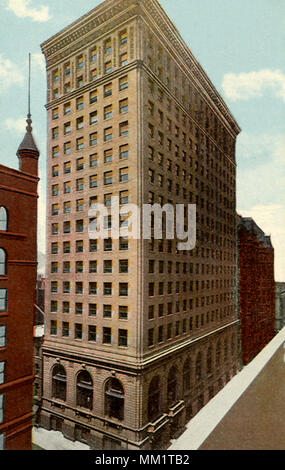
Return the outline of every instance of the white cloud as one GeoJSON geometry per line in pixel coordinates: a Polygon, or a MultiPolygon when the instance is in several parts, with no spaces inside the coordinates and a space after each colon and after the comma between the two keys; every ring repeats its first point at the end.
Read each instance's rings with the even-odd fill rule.
{"type": "Polygon", "coordinates": [[[0,83],[1,81],[0,93],[5,93],[9,86],[16,85],[22,85],[24,81],[24,77],[18,65],[15,64],[8,59],[5,59],[1,53],[0,54],[0,83]]]}
{"type": "Polygon", "coordinates": [[[229,73],[224,76],[222,86],[225,96],[232,101],[244,100],[248,100],[252,98],[263,96],[264,92],[269,89],[273,91],[276,97],[282,98],[285,103],[285,74],[278,70],[275,71],[268,69],[263,70],[237,74],[229,73]]]}
{"type": "Polygon", "coordinates": [[[40,5],[39,7],[35,8],[30,7],[31,0],[8,0],[6,9],[13,12],[17,16],[21,18],[30,18],[34,21],[40,22],[44,22],[48,21],[51,17],[49,13],[49,6],[40,5]]]}
{"type": "Polygon", "coordinates": [[[27,117],[22,117],[15,119],[11,118],[7,118],[4,122],[5,127],[10,131],[16,132],[18,134],[23,134],[27,125],[26,122],[27,117]]]}

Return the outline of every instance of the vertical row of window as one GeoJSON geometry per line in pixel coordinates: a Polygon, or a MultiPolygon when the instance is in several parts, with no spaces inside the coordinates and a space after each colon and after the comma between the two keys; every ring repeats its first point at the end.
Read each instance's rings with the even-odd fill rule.
{"type": "MultiPolygon", "coordinates": [[[[103,52],[104,50],[104,66],[103,73],[107,74],[112,72],[114,68],[112,57],[113,43],[111,38],[107,38],[104,42],[103,52]]],[[[85,85],[86,81],[85,82],[84,70],[86,66],[85,54],[80,54],[76,59],[75,63],[76,67],[76,86],[81,87],[85,85]]],[[[127,30],[125,30],[119,34],[119,44],[121,48],[119,55],[119,68],[127,65],[129,60],[127,51],[123,48],[128,42],[128,34],[127,30]]],[[[93,46],[89,53],[90,60],[89,79],[91,81],[98,78],[98,69],[97,65],[98,59],[98,53],[97,46],[93,46]]],[[[64,82],[63,89],[64,93],[69,93],[72,89],[71,73],[72,65],[70,60],[64,64],[63,71],[63,76],[64,82]]],[[[54,100],[60,97],[60,71],[57,67],[52,73],[52,89],[53,87],[52,96],[54,100]]]]}

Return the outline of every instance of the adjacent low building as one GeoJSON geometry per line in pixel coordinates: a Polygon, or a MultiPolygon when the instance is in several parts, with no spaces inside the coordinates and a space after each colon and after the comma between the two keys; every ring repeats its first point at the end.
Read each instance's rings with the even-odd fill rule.
{"type": "Polygon", "coordinates": [[[27,127],[27,132],[17,154],[19,158],[20,166],[19,171],[0,164],[0,450],[31,450],[33,387],[33,332],[36,295],[37,249],[37,240],[38,162],[39,152],[33,139],[30,116],[28,114],[27,127]]]}
{"type": "Polygon", "coordinates": [[[239,277],[240,305],[241,335],[241,347],[242,361],[244,365],[248,364],[270,341],[274,336],[276,332],[275,321],[275,292],[274,269],[274,249],[272,245],[270,236],[266,236],[252,218],[248,218],[238,217],[238,224],[239,267],[240,273],[239,277]]]}

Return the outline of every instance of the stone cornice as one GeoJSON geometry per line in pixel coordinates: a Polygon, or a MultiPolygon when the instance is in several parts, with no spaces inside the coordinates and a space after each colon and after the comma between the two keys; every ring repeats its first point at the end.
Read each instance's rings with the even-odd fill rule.
{"type": "Polygon", "coordinates": [[[236,135],[240,133],[241,129],[222,98],[197,60],[190,49],[183,40],[180,34],[175,26],[164,11],[157,0],[107,0],[96,8],[82,17],[42,44],[41,46],[49,67],[53,65],[94,41],[114,27],[131,17],[135,14],[143,16],[148,22],[153,23],[168,42],[176,56],[179,55],[190,74],[195,84],[208,98],[212,102],[236,135]]]}
{"type": "Polygon", "coordinates": [[[136,7],[140,0],[107,0],[96,8],[82,17],[77,21],[60,32],[45,42],[40,45],[46,58],[48,66],[52,65],[83,47],[96,40],[117,25],[122,23],[133,16],[135,12],[133,7],[136,7]]]}
{"type": "Polygon", "coordinates": [[[218,109],[219,111],[230,125],[237,136],[240,133],[241,129],[222,98],[188,46],[187,46],[177,29],[158,2],[157,0],[142,0],[140,4],[145,18],[149,21],[153,22],[163,34],[166,39],[171,45],[175,55],[179,54],[183,60],[196,84],[206,92],[208,96],[218,109]]]}

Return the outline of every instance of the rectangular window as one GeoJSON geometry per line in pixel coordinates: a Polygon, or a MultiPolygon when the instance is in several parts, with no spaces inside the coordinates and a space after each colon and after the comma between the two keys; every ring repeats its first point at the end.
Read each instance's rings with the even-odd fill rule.
{"type": "Polygon", "coordinates": [[[119,170],[119,181],[122,182],[128,182],[129,180],[129,169],[127,168],[123,168],[119,170]]]}
{"type": "Polygon", "coordinates": [[[112,283],[110,282],[104,282],[103,287],[104,296],[105,295],[112,295],[112,283]]]}
{"type": "Polygon", "coordinates": [[[89,294],[92,295],[97,295],[97,282],[89,282],[89,294]]]}
{"type": "Polygon", "coordinates": [[[127,259],[125,260],[119,260],[119,273],[128,273],[129,271],[129,263],[127,259]]]}
{"type": "Polygon", "coordinates": [[[82,324],[80,324],[76,323],[75,326],[75,339],[82,339],[83,337],[83,329],[82,324]]]}
{"type": "Polygon", "coordinates": [[[112,62],[113,61],[107,61],[104,65],[104,72],[107,73],[111,73],[113,69],[112,62]]]}
{"type": "Polygon", "coordinates": [[[112,318],[112,305],[103,305],[103,317],[106,318],[112,318]]]}
{"type": "Polygon", "coordinates": [[[82,157],[76,160],[76,170],[79,171],[83,170],[85,166],[84,163],[84,158],[82,157]]]}
{"type": "Polygon", "coordinates": [[[90,125],[93,125],[98,123],[98,115],[97,111],[98,110],[94,111],[91,113],[90,114],[90,121],[89,119],[90,125]]]}
{"type": "Polygon", "coordinates": [[[5,379],[5,361],[1,361],[3,362],[0,362],[0,385],[4,383],[5,379]]]}
{"type": "Polygon", "coordinates": [[[76,190],[79,191],[83,191],[84,189],[84,178],[79,178],[81,179],[77,179],[76,182],[76,190]]]}
{"type": "Polygon", "coordinates": [[[154,345],[154,329],[152,328],[148,330],[148,346],[150,347],[154,345]]]}
{"type": "Polygon", "coordinates": [[[70,102],[66,103],[64,105],[64,115],[70,115],[72,111],[71,104],[70,102]]]}
{"type": "Polygon", "coordinates": [[[7,312],[8,308],[8,289],[4,288],[6,289],[1,288],[0,291],[0,312],[7,312]]]}
{"type": "Polygon", "coordinates": [[[95,132],[91,134],[90,133],[89,140],[89,145],[92,146],[97,144],[98,140],[98,134],[99,133],[95,132]]]}
{"type": "Polygon", "coordinates": [[[112,105],[109,105],[104,108],[104,119],[107,120],[112,118],[113,116],[113,114],[112,105]]]}
{"type": "Polygon", "coordinates": [[[70,161],[65,163],[64,164],[64,174],[68,174],[71,173],[71,163],[70,161]]]}
{"type": "Polygon", "coordinates": [[[128,100],[128,98],[125,99],[120,101],[119,104],[119,112],[122,113],[127,113],[129,109],[128,100]]]}
{"type": "Polygon", "coordinates": [[[93,175],[89,177],[89,187],[92,188],[97,188],[98,186],[98,179],[97,175],[93,175]]]}
{"type": "Polygon", "coordinates": [[[92,325],[89,325],[88,328],[88,341],[92,342],[96,342],[97,337],[96,330],[96,326],[92,325]]]}
{"type": "Polygon", "coordinates": [[[103,343],[106,344],[111,344],[112,341],[111,328],[107,327],[103,327],[103,343]]]}
{"type": "Polygon", "coordinates": [[[125,144],[125,145],[120,146],[119,153],[119,157],[121,160],[126,159],[130,158],[129,157],[129,144],[125,144]]]}
{"type": "Polygon", "coordinates": [[[122,296],[128,296],[129,294],[128,283],[119,283],[119,295],[122,296]]]}
{"type": "Polygon", "coordinates": [[[52,158],[60,157],[59,156],[60,154],[59,147],[60,146],[56,146],[52,148],[52,158]]]}
{"type": "Polygon", "coordinates": [[[120,66],[124,66],[128,64],[128,55],[129,54],[125,53],[121,55],[120,58],[120,66]]]}
{"type": "Polygon", "coordinates": [[[1,326],[0,327],[0,348],[2,348],[6,346],[6,327],[7,326],[3,325],[1,326]]]}
{"type": "Polygon", "coordinates": [[[128,88],[129,86],[128,80],[128,76],[127,75],[119,79],[119,90],[122,91],[128,88]]]}
{"type": "Polygon", "coordinates": [[[50,334],[53,335],[57,335],[57,321],[55,320],[51,320],[50,325],[50,334]]]}
{"type": "Polygon", "coordinates": [[[112,261],[113,260],[104,260],[104,273],[111,273],[113,272],[112,261]]]}
{"type": "Polygon", "coordinates": [[[92,304],[94,303],[90,304],[89,305],[89,316],[96,316],[97,314],[97,304],[92,304]]]}
{"type": "Polygon", "coordinates": [[[106,239],[104,241],[104,249],[105,253],[107,251],[112,251],[112,239],[110,238],[106,239]]]}
{"type": "Polygon", "coordinates": [[[122,136],[127,136],[129,133],[129,126],[128,121],[126,121],[121,123],[120,122],[119,129],[119,135],[122,136]]]}
{"type": "Polygon", "coordinates": [[[119,329],[118,334],[118,346],[128,347],[128,330],[123,329],[119,329]]]}
{"type": "Polygon", "coordinates": [[[113,150],[111,149],[109,149],[104,151],[104,163],[111,163],[113,159],[113,150]]]}
{"type": "Polygon", "coordinates": [[[91,70],[90,73],[90,79],[91,81],[96,79],[98,76],[98,72],[97,68],[95,68],[91,70]]]}
{"type": "Polygon", "coordinates": [[[76,210],[79,212],[84,210],[84,199],[80,199],[76,201],[76,210]]]}
{"type": "Polygon", "coordinates": [[[97,273],[97,260],[91,260],[93,261],[89,261],[89,273],[97,273]]]}
{"type": "Polygon", "coordinates": [[[69,323],[67,322],[63,322],[62,325],[62,336],[64,337],[68,337],[69,335],[69,323]]]}
{"type": "Polygon", "coordinates": [[[81,137],[77,139],[76,140],[76,148],[77,150],[81,150],[84,149],[84,139],[85,138],[81,137]]]}
{"type": "Polygon", "coordinates": [[[120,203],[121,205],[126,204],[130,203],[129,202],[129,191],[127,190],[125,191],[121,191],[120,194],[120,203]]]}
{"type": "Polygon", "coordinates": [[[113,138],[113,134],[112,127],[108,127],[110,128],[104,129],[104,142],[107,142],[112,140],[113,138]]]}
{"type": "Polygon", "coordinates": [[[98,154],[96,153],[89,156],[89,164],[90,168],[97,167],[98,165],[98,154]]]}
{"type": "Polygon", "coordinates": [[[97,89],[91,92],[90,93],[89,98],[90,104],[96,103],[98,100],[98,91],[97,89]]]}
{"type": "Polygon", "coordinates": [[[110,83],[104,86],[104,97],[108,97],[112,95],[112,83],[110,83]]]}
{"type": "Polygon", "coordinates": [[[120,32],[119,36],[120,40],[120,45],[125,45],[128,41],[128,35],[127,30],[123,30],[125,31],[120,32]]]}
{"type": "Polygon", "coordinates": [[[107,172],[105,172],[104,175],[104,185],[108,185],[113,183],[113,172],[111,171],[107,172]]]}
{"type": "Polygon", "coordinates": [[[119,308],[119,319],[123,320],[127,320],[128,318],[128,306],[124,306],[120,305],[119,308]]]}
{"type": "Polygon", "coordinates": [[[3,423],[4,419],[5,400],[5,396],[6,395],[2,394],[0,396],[0,424],[3,423]]]}
{"type": "Polygon", "coordinates": [[[120,251],[124,251],[129,249],[129,242],[128,237],[124,236],[125,237],[120,237],[119,240],[119,249],[120,251]]]}
{"type": "Polygon", "coordinates": [[[98,248],[98,244],[96,239],[94,240],[90,240],[89,243],[89,252],[97,252],[98,248]]]}
{"type": "Polygon", "coordinates": [[[5,448],[5,435],[6,434],[2,433],[0,435],[0,450],[4,450],[5,448]]]}

